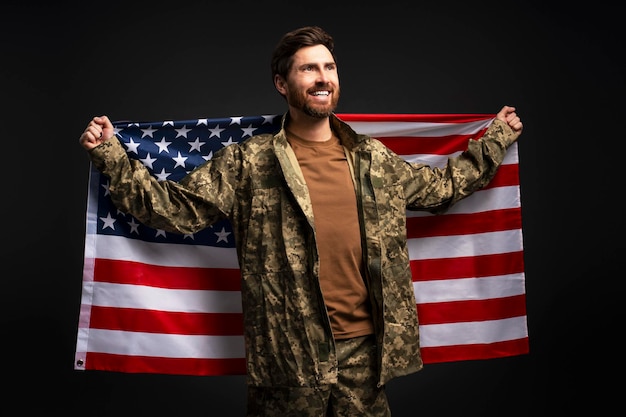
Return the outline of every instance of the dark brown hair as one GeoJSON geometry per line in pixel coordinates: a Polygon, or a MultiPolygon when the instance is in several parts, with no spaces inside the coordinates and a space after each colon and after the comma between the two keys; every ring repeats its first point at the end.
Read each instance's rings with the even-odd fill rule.
{"type": "Polygon", "coordinates": [[[285,34],[283,36],[274,49],[271,60],[272,81],[277,73],[286,79],[289,71],[293,63],[293,56],[300,48],[317,45],[324,45],[331,53],[336,63],[336,58],[334,52],[334,40],[328,33],[319,27],[315,26],[307,26],[296,29],[285,34]]]}

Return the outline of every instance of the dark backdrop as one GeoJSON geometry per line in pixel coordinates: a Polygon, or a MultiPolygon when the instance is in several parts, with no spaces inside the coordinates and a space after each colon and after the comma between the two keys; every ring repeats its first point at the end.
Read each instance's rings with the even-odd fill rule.
{"type": "Polygon", "coordinates": [[[621,367],[620,326],[616,325],[624,271],[619,269],[625,245],[621,177],[624,146],[625,94],[621,12],[599,1],[582,4],[534,1],[420,2],[389,0],[370,5],[348,2],[236,1],[170,2],[169,6],[139,5],[120,2],[37,3],[8,0],[0,8],[2,108],[2,233],[1,374],[0,409],[4,415],[121,416],[243,416],[246,389],[242,377],[190,377],[73,371],[73,362],[81,289],[88,160],[77,139],[93,115],[107,114],[113,119],[154,120],[282,113],[285,108],[270,79],[269,55],[282,33],[304,24],[320,24],[335,36],[343,95],[338,111],[346,113],[496,113],[504,104],[517,106],[526,128],[519,142],[530,354],[511,358],[427,365],[422,372],[392,381],[388,391],[395,416],[456,416],[544,415],[589,409],[602,416],[617,391],[604,381],[621,367]]]}

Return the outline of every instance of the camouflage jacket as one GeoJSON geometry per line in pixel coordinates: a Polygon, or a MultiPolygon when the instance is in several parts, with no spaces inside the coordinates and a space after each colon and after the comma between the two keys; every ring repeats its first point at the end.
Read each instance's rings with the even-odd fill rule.
{"type": "MultiPolygon", "coordinates": [[[[337,382],[337,366],[334,343],[318,280],[319,264],[316,246],[315,221],[307,188],[295,156],[286,139],[284,128],[287,113],[283,118],[283,128],[276,135],[262,134],[222,149],[211,159],[178,182],[156,180],[140,161],[129,159],[118,139],[109,140],[89,152],[94,166],[110,179],[110,191],[114,204],[148,226],[173,232],[194,233],[223,218],[228,218],[233,225],[240,268],[248,383],[257,386],[312,386],[337,382]]],[[[380,385],[393,378],[418,371],[423,367],[420,353],[418,320],[409,263],[406,233],[406,210],[427,210],[437,214],[487,184],[496,172],[509,146],[518,137],[505,123],[495,120],[480,140],[469,140],[468,149],[441,169],[406,162],[374,138],[356,133],[345,123],[332,116],[332,127],[346,150],[354,178],[359,214],[366,273],[364,278],[369,289],[377,340],[380,385]]]]}

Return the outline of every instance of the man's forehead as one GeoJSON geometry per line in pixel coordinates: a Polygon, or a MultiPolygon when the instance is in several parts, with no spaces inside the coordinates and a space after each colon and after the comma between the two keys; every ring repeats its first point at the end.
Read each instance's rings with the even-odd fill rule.
{"type": "Polygon", "coordinates": [[[294,64],[301,65],[299,64],[314,63],[334,63],[333,57],[331,53],[326,46],[322,45],[315,45],[301,48],[294,54],[293,59],[294,64]]]}

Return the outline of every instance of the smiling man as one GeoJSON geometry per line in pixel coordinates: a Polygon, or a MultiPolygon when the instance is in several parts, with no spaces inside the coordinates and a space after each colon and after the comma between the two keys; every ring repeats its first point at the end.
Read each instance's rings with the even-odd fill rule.
{"type": "Polygon", "coordinates": [[[523,126],[513,107],[504,106],[480,140],[470,140],[466,151],[441,168],[407,162],[376,139],[356,132],[334,114],[341,93],[332,37],[321,28],[313,26],[297,29],[282,36],[274,51],[270,65],[274,84],[288,104],[279,133],[261,134],[222,149],[179,182],[157,180],[141,162],[129,159],[107,116],[94,117],[80,137],[80,143],[88,152],[94,166],[110,179],[109,192],[117,208],[153,228],[187,234],[197,232],[226,217],[234,228],[240,272],[248,389],[247,415],[286,417],[364,416],[385,417],[391,414],[384,387],[390,379],[421,370],[419,328],[406,239],[406,210],[423,210],[439,214],[491,181],[511,144],[520,136],[523,126]]]}

